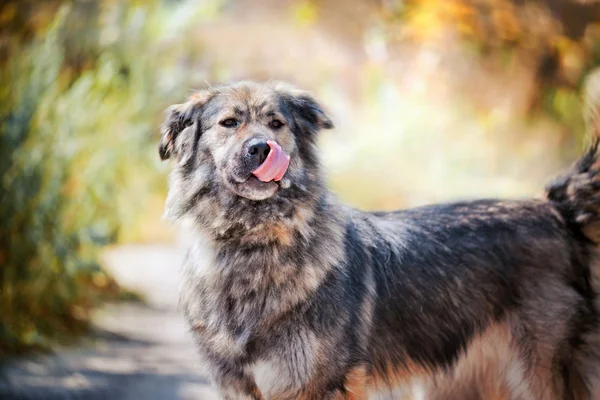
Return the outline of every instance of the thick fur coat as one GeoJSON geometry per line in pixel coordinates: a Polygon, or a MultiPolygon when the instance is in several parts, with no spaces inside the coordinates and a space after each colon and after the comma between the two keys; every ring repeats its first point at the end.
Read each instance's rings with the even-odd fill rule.
{"type": "Polygon", "coordinates": [[[428,206],[394,212],[366,213],[338,204],[325,189],[316,144],[318,131],[334,126],[322,108],[309,94],[280,84],[243,82],[201,91],[168,109],[160,146],[161,158],[174,160],[165,214],[173,220],[189,218],[195,227],[186,261],[182,305],[203,359],[209,363],[213,381],[224,399],[363,399],[384,395],[395,400],[411,394],[402,388],[417,378],[426,399],[518,399],[523,400],[600,399],[599,371],[600,361],[599,290],[600,188],[597,144],[564,176],[549,186],[545,199],[516,201],[485,200],[428,206]],[[248,143],[258,140],[276,141],[291,159],[282,181],[261,182],[251,174],[258,162],[247,154],[248,143]]]}

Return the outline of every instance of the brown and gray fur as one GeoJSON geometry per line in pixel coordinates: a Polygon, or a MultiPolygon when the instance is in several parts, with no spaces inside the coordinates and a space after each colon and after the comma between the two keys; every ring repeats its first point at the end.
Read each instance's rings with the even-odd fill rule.
{"type": "Polygon", "coordinates": [[[213,380],[224,399],[365,399],[377,393],[398,399],[398,388],[418,379],[427,399],[577,399],[600,399],[600,328],[599,324],[600,256],[600,168],[597,142],[572,170],[548,187],[546,199],[517,201],[485,200],[428,206],[394,212],[363,212],[338,204],[324,186],[316,144],[318,130],[334,127],[321,106],[309,94],[280,84],[243,82],[199,91],[182,104],[169,107],[162,132],[160,158],[174,160],[165,214],[173,220],[190,219],[195,227],[185,265],[186,273],[181,302],[201,354],[209,364],[213,380]],[[276,140],[292,159],[282,181],[262,183],[250,174],[257,164],[245,153],[249,140],[276,140]]]}

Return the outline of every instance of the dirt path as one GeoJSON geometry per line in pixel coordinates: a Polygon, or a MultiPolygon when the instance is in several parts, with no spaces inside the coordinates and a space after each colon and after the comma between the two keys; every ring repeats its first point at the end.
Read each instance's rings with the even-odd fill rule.
{"type": "Polygon", "coordinates": [[[119,246],[106,252],[104,256],[105,264],[121,283],[144,294],[148,301],[148,305],[128,304],[110,305],[98,311],[94,319],[95,327],[94,334],[89,344],[76,348],[61,349],[52,355],[11,361],[0,370],[0,400],[28,399],[35,400],[81,399],[140,400],[184,399],[205,400],[216,399],[199,362],[183,319],[176,309],[182,251],[174,247],[157,245],[119,246]]]}

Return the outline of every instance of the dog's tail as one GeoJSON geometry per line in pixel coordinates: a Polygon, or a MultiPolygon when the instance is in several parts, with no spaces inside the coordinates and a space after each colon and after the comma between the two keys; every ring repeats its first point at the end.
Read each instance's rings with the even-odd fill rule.
{"type": "Polygon", "coordinates": [[[568,377],[568,385],[571,399],[597,399],[596,394],[600,392],[600,327],[598,323],[600,316],[600,260],[600,136],[594,135],[593,141],[586,152],[571,168],[566,174],[556,179],[546,187],[546,198],[555,205],[574,233],[592,242],[590,257],[584,269],[577,269],[574,280],[580,293],[587,299],[587,305],[575,330],[577,344],[572,350],[572,362],[568,377]]]}
{"type": "Polygon", "coordinates": [[[589,240],[600,245],[600,135],[594,133],[592,143],[583,156],[573,165],[569,171],[546,186],[546,198],[556,204],[561,213],[571,225],[586,236],[589,240]]]}

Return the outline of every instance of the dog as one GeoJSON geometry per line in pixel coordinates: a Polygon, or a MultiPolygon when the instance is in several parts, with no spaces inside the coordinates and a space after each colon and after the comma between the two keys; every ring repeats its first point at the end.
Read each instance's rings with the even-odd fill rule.
{"type": "Polygon", "coordinates": [[[190,247],[185,260],[181,305],[200,353],[210,367],[211,378],[223,399],[365,399],[387,393],[392,400],[402,398],[402,388],[417,380],[422,399],[514,399],[525,400],[600,399],[600,322],[599,317],[600,265],[600,164],[598,139],[568,173],[548,185],[544,199],[516,200],[482,200],[433,205],[393,212],[363,212],[340,204],[325,188],[317,147],[318,131],[334,127],[329,116],[311,94],[281,83],[240,82],[197,91],[183,103],[168,107],[159,147],[160,158],[173,160],[165,211],[168,219],[191,221],[190,247]]]}

